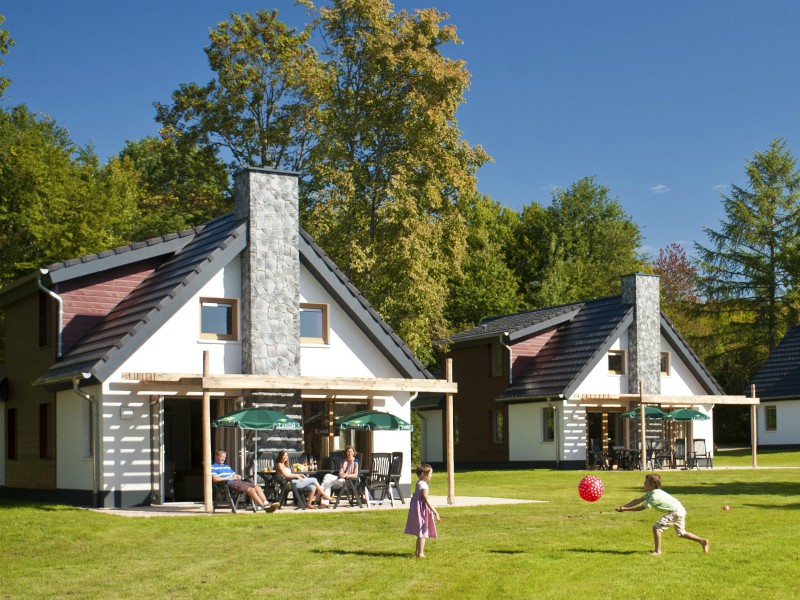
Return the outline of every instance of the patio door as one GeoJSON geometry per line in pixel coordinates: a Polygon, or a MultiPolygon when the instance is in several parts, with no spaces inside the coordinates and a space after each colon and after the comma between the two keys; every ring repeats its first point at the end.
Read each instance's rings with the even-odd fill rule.
{"type": "Polygon", "coordinates": [[[609,411],[611,410],[587,410],[586,416],[587,430],[587,455],[588,457],[589,440],[594,439],[599,440],[604,452],[608,452],[613,446],[624,446],[624,429],[621,417],[621,410],[609,411]]]}

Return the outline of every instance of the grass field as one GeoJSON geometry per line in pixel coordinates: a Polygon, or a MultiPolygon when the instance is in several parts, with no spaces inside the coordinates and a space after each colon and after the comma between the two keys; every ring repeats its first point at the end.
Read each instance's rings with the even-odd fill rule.
{"type": "MultiPolygon", "coordinates": [[[[800,470],[780,468],[662,472],[664,489],[678,497],[688,509],[687,529],[711,540],[711,552],[704,556],[698,544],[665,533],[662,557],[652,557],[652,525],[659,513],[648,511],[619,514],[613,508],[641,495],[642,472],[595,472],[604,480],[606,493],[596,504],[578,499],[577,484],[586,471],[473,471],[456,473],[456,494],[533,499],[545,502],[516,505],[443,508],[439,539],[428,541],[425,561],[413,559],[414,539],[403,534],[405,510],[324,511],[153,518],[129,518],[61,506],[0,503],[0,598],[284,598],[288,597],[483,598],[736,598],[783,599],[800,597],[796,583],[800,574],[800,551],[796,539],[800,526],[800,470]]],[[[445,495],[445,478],[438,472],[433,479],[432,494],[445,495]]],[[[775,460],[783,465],[794,461],[796,454],[775,460]]],[[[731,455],[716,462],[742,458],[731,455]]]]}

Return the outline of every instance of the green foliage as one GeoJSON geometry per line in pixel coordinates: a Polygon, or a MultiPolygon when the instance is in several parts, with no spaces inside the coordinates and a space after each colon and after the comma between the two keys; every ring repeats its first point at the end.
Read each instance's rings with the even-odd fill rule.
{"type": "MultiPolygon", "coordinates": [[[[8,53],[11,46],[13,46],[15,42],[11,38],[8,31],[0,28],[0,67],[3,63],[2,56],[8,53]]],[[[10,81],[4,77],[0,77],[0,96],[2,96],[10,81]]],[[[0,14],[0,25],[2,25],[5,20],[4,16],[0,14]]]]}
{"type": "Polygon", "coordinates": [[[221,23],[210,34],[211,45],[205,50],[215,78],[204,86],[194,83],[181,85],[172,95],[172,105],[156,103],[157,119],[163,126],[162,134],[183,144],[223,150],[230,154],[232,167],[267,166],[301,171],[317,132],[318,87],[324,79],[324,73],[314,51],[307,43],[309,31],[298,32],[281,22],[274,11],[259,11],[255,16],[231,14],[231,21],[221,23]]]}
{"type": "Polygon", "coordinates": [[[638,253],[642,237],[639,228],[623,210],[618,200],[611,199],[609,189],[596,183],[594,177],[585,177],[566,189],[559,189],[553,192],[551,205],[545,208],[535,203],[524,207],[517,234],[517,244],[512,259],[523,287],[526,302],[533,307],[555,305],[618,293],[620,276],[639,270],[643,263],[638,253]]]}
{"type": "Polygon", "coordinates": [[[68,132],[48,117],[38,117],[22,105],[0,112],[0,286],[45,264],[103,250],[128,242],[139,216],[136,174],[124,161],[113,160],[101,169],[91,148],[78,148],[69,140],[68,132]]]}
{"type": "Polygon", "coordinates": [[[519,221],[519,214],[482,195],[475,195],[462,211],[467,229],[467,251],[459,273],[451,275],[449,283],[449,296],[447,306],[447,316],[454,331],[470,328],[485,317],[516,312],[522,308],[522,299],[519,293],[519,282],[509,263],[508,254],[514,245],[514,233],[519,221]]]}
{"type": "Polygon", "coordinates": [[[797,323],[800,255],[798,244],[800,232],[800,177],[795,160],[782,140],[774,139],[767,151],[757,152],[746,165],[749,189],[733,186],[729,196],[723,195],[723,206],[726,216],[719,231],[704,228],[711,244],[707,247],[696,244],[701,272],[700,287],[708,302],[704,305],[713,321],[711,339],[705,341],[705,347],[715,349],[707,355],[713,366],[716,359],[723,364],[713,367],[715,373],[728,373],[726,391],[739,393],[791,325],[797,323]]]}
{"type": "Polygon", "coordinates": [[[139,175],[142,218],[132,235],[133,239],[141,240],[196,226],[232,210],[228,172],[224,163],[208,148],[178,144],[171,138],[158,139],[149,137],[138,141],[129,141],[119,155],[120,160],[130,162],[139,175]]]}

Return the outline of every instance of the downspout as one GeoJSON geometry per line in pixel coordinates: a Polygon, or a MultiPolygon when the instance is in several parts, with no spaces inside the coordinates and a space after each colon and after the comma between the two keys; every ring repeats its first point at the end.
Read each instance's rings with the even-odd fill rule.
{"type": "Polygon", "coordinates": [[[39,268],[40,274],[36,279],[38,288],[55,300],[58,305],[57,326],[57,358],[62,358],[62,340],[63,318],[63,299],[53,291],[45,287],[41,281],[41,277],[48,274],[49,270],[45,268],[39,268]]]}
{"type": "Polygon", "coordinates": [[[504,342],[504,338],[508,338],[509,333],[505,331],[499,340],[501,345],[508,350],[509,358],[509,387],[513,382],[513,352],[511,346],[510,346],[504,342]]]}
{"type": "Polygon", "coordinates": [[[92,453],[93,457],[93,463],[92,474],[94,503],[95,507],[99,507],[99,488],[98,484],[99,478],[100,452],[100,443],[99,411],[96,397],[81,390],[79,386],[81,379],[86,380],[91,378],[91,373],[84,372],[79,376],[75,376],[72,380],[73,384],[72,388],[75,393],[89,402],[92,410],[92,422],[91,426],[94,429],[92,453]]]}
{"type": "Polygon", "coordinates": [[[553,405],[550,396],[547,399],[547,406],[553,409],[554,413],[554,432],[555,452],[556,470],[560,470],[560,435],[559,412],[555,405],[553,405]]]}

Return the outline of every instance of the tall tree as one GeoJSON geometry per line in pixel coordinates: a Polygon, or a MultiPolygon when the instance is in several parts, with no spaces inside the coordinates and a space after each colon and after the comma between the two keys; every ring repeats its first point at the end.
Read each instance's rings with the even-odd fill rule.
{"type": "MultiPolygon", "coordinates": [[[[14,42],[7,30],[0,28],[0,66],[2,66],[3,62],[2,56],[8,54],[10,47],[14,45],[14,42]]],[[[10,82],[8,78],[0,77],[0,96],[2,96],[10,82]]],[[[5,22],[5,15],[0,15],[0,26],[5,22]]]]}
{"type": "Polygon", "coordinates": [[[713,346],[729,355],[746,380],[777,344],[789,326],[796,323],[798,303],[798,267],[800,263],[800,176],[795,161],[783,140],[774,138],[766,151],[757,151],[746,164],[748,188],[732,186],[730,194],[722,196],[725,217],[719,231],[705,228],[711,246],[696,245],[702,276],[700,280],[702,292],[709,301],[708,305],[724,312],[725,328],[715,328],[715,334],[721,341],[713,346]]]}
{"type": "Polygon", "coordinates": [[[461,271],[450,278],[447,306],[447,316],[452,328],[456,331],[472,327],[482,318],[493,315],[512,313],[521,309],[522,305],[518,279],[509,265],[508,251],[514,246],[514,233],[519,221],[519,214],[478,193],[463,211],[467,230],[467,251],[463,261],[461,271]]]}
{"type": "Polygon", "coordinates": [[[193,146],[211,147],[229,157],[232,167],[254,166],[301,170],[318,129],[316,122],[318,87],[323,82],[324,72],[315,52],[308,44],[309,30],[298,32],[279,20],[277,10],[241,15],[232,14],[230,21],[222,22],[210,34],[210,45],[206,50],[210,67],[216,78],[204,85],[194,83],[184,84],[172,94],[172,105],[156,103],[157,119],[162,125],[162,134],[193,146]]]}
{"type": "Polygon", "coordinates": [[[200,147],[177,143],[171,138],[156,138],[148,137],[141,140],[128,142],[119,155],[120,160],[129,160],[139,175],[142,218],[133,234],[133,238],[140,240],[196,226],[231,210],[229,177],[226,166],[209,147],[200,147]]]}
{"type": "Polygon", "coordinates": [[[551,205],[545,208],[534,204],[525,207],[522,213],[514,258],[527,303],[533,307],[566,303],[615,293],[619,288],[619,276],[638,270],[643,263],[639,253],[642,236],[639,228],[623,210],[618,200],[611,198],[609,189],[596,183],[594,177],[585,177],[566,189],[558,189],[553,192],[551,205]]]}
{"type": "Polygon", "coordinates": [[[402,337],[423,359],[432,359],[431,342],[447,332],[444,308],[448,297],[448,278],[459,273],[466,247],[466,228],[458,204],[471,201],[476,191],[475,170],[489,158],[480,147],[471,147],[463,138],[455,118],[470,80],[464,63],[443,57],[440,47],[459,42],[454,27],[441,24],[447,16],[433,9],[395,13],[389,0],[334,0],[329,7],[320,9],[316,27],[325,46],[320,50],[329,73],[322,103],[320,140],[311,152],[305,198],[306,226],[402,337]]]}

